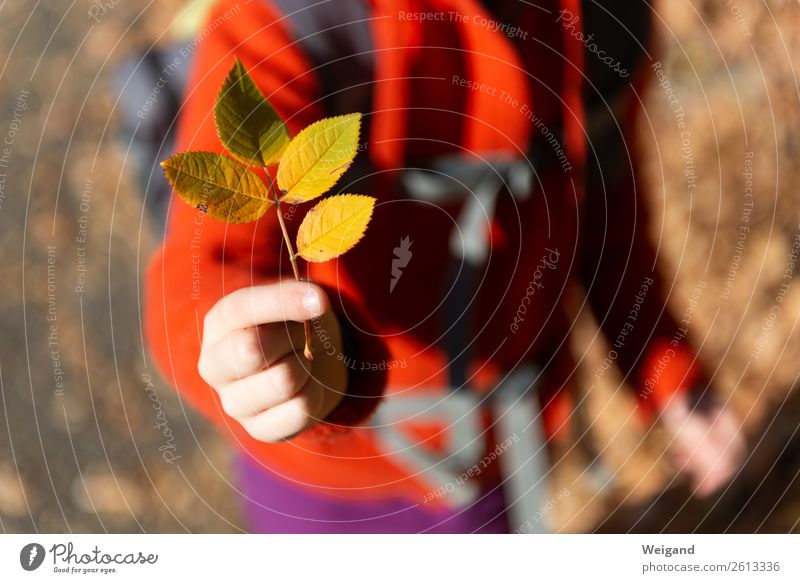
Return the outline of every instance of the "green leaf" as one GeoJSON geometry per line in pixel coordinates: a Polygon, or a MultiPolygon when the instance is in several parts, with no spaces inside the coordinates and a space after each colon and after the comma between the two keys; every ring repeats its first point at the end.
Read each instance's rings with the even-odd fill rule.
{"type": "Polygon", "coordinates": [[[240,61],[236,59],[233,67],[229,73],[218,94],[215,105],[215,122],[219,138],[230,153],[246,164],[251,165],[264,166],[278,163],[291,139],[286,125],[255,84],[240,61]]]}
{"type": "Polygon", "coordinates": [[[273,204],[269,199],[268,191],[262,180],[252,170],[228,157],[208,152],[187,152],[176,154],[161,163],[165,173],[177,194],[187,203],[205,212],[216,219],[231,223],[242,223],[258,220],[273,204]]]}
{"type": "Polygon", "coordinates": [[[352,163],[357,151],[360,130],[361,114],[355,113],[320,120],[301,131],[290,143],[283,155],[277,174],[277,182],[284,195],[281,200],[290,203],[306,202],[315,198],[329,190],[352,163]]]}
{"type": "Polygon", "coordinates": [[[326,197],[306,214],[297,234],[297,254],[310,262],[323,262],[341,255],[351,249],[363,236],[371,218],[376,199],[369,196],[348,194],[326,197]]]}

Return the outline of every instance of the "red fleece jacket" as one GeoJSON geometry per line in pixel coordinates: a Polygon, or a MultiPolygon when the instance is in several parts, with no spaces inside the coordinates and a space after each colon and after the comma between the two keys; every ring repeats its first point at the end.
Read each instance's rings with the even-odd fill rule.
{"type": "MultiPolygon", "coordinates": [[[[376,172],[364,192],[380,199],[366,239],[339,261],[309,266],[308,276],[328,288],[334,309],[353,337],[348,397],[327,421],[286,443],[266,444],[255,441],[224,413],[213,390],[201,380],[196,369],[205,314],[218,299],[237,289],[292,275],[279,254],[280,234],[274,213],[253,224],[231,225],[216,222],[174,198],[163,247],[153,256],[146,277],[146,329],[150,347],[162,372],[188,402],[213,421],[240,446],[271,469],[304,486],[330,495],[360,498],[398,496],[420,498],[432,487],[377,441],[367,421],[380,399],[402,398],[410,394],[447,395],[449,362],[441,344],[441,305],[447,293],[444,267],[448,259],[448,237],[461,203],[425,205],[404,196],[397,169],[445,153],[522,159],[543,127],[563,127],[563,148],[572,163],[569,172],[556,167],[539,176],[527,198],[500,197],[490,223],[490,258],[479,274],[480,287],[472,302],[474,349],[470,372],[477,391],[489,391],[498,375],[531,360],[545,367],[547,381],[540,391],[548,430],[552,435],[570,414],[566,391],[574,365],[565,346],[570,317],[563,300],[573,281],[581,281],[612,344],[624,325],[644,281],[653,279],[633,327],[615,361],[647,402],[663,403],[696,379],[694,360],[678,338],[676,325],[665,313],[660,278],[652,269],[654,256],[645,231],[646,215],[633,174],[627,173],[610,189],[587,182],[583,104],[583,44],[555,18],[562,7],[581,14],[577,0],[549,1],[550,14],[534,8],[519,11],[515,23],[533,37],[521,46],[484,23],[493,19],[476,0],[407,0],[373,3],[370,23],[375,47],[375,69],[366,153],[376,172]],[[510,328],[545,250],[557,250],[558,268],[545,270],[543,286],[532,298],[514,332],[510,328]],[[413,256],[394,290],[389,289],[393,250],[405,236],[413,240],[413,256]],[[437,22],[408,21],[403,13],[459,12],[471,18],[437,22]],[[610,207],[619,211],[599,221],[597,211],[610,207]]],[[[193,70],[179,120],[178,150],[222,151],[213,123],[213,100],[235,57],[240,59],[293,132],[326,115],[312,63],[293,43],[290,22],[266,3],[225,0],[217,4],[194,55],[193,70]]],[[[432,448],[442,436],[435,427],[408,427],[432,448]]]]}

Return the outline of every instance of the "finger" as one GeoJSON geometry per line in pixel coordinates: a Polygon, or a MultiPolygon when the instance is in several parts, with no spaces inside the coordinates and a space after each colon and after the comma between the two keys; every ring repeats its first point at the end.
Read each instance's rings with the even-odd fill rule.
{"type": "Polygon", "coordinates": [[[685,447],[692,448],[683,470],[692,475],[693,493],[700,497],[708,496],[719,488],[729,478],[731,469],[726,455],[717,448],[709,436],[710,427],[706,423],[703,429],[698,429],[698,433],[703,433],[694,436],[686,435],[693,440],[693,446],[686,442],[685,447]]]}
{"type": "Polygon", "coordinates": [[[275,407],[292,399],[304,386],[308,381],[310,374],[307,361],[296,353],[291,353],[273,364],[263,371],[225,386],[219,392],[222,405],[225,412],[230,416],[236,419],[244,419],[256,416],[270,408],[275,407]]]}
{"type": "Polygon", "coordinates": [[[732,457],[738,461],[744,454],[746,450],[745,443],[738,420],[730,411],[723,409],[716,409],[713,416],[714,422],[712,426],[712,438],[720,449],[724,451],[728,451],[732,457]]]}
{"type": "Polygon", "coordinates": [[[253,417],[241,421],[242,425],[252,437],[264,442],[272,442],[279,441],[299,433],[319,420],[318,416],[324,401],[324,392],[319,384],[312,379],[300,392],[288,401],[266,410],[253,417]]]}
{"type": "Polygon", "coordinates": [[[697,471],[695,478],[693,482],[695,494],[700,497],[705,497],[714,493],[731,480],[736,472],[737,465],[731,457],[722,452],[715,454],[713,462],[706,462],[705,466],[697,471]]]}
{"type": "Polygon", "coordinates": [[[254,374],[298,349],[302,349],[304,342],[303,326],[295,321],[236,330],[230,333],[214,344],[202,349],[198,369],[203,379],[213,386],[223,385],[254,374]]]}
{"type": "Polygon", "coordinates": [[[718,472],[712,471],[701,477],[699,476],[694,479],[692,483],[692,487],[693,495],[699,498],[704,498],[708,497],[718,490],[726,481],[724,477],[720,476],[718,472]]]}
{"type": "Polygon", "coordinates": [[[283,280],[272,284],[243,288],[225,296],[213,306],[206,316],[204,326],[204,337],[210,342],[216,342],[235,329],[246,328],[268,323],[291,321],[303,322],[320,316],[325,313],[328,306],[326,294],[319,286],[309,282],[299,282],[291,280],[283,280]]]}

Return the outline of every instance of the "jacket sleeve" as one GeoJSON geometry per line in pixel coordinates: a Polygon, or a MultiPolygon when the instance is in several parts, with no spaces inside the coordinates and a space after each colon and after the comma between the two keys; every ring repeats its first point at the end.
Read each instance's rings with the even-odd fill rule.
{"type": "MultiPolygon", "coordinates": [[[[274,211],[253,224],[230,225],[213,220],[173,196],[164,244],[155,254],[147,267],[145,293],[145,326],[150,351],[163,374],[191,404],[216,423],[229,428],[247,449],[249,437],[222,410],[214,391],[200,377],[197,370],[205,313],[222,297],[239,288],[265,283],[281,277],[292,277],[287,260],[280,262],[281,235],[274,211]]],[[[178,121],[177,150],[224,151],[215,132],[213,109],[215,97],[236,56],[241,60],[263,93],[287,122],[292,133],[325,115],[317,99],[319,90],[305,57],[294,46],[284,27],[285,20],[265,2],[236,3],[227,1],[219,2],[197,38],[188,87],[178,121]]],[[[373,411],[384,386],[386,373],[349,371],[348,395],[326,421],[301,434],[312,439],[325,438],[361,422],[373,411]]],[[[374,340],[361,341],[373,328],[361,305],[344,290],[328,290],[332,307],[355,325],[345,330],[350,358],[372,361],[382,358],[382,346],[374,340]]],[[[343,328],[348,323],[340,317],[343,328]]]]}
{"type": "MultiPolygon", "coordinates": [[[[672,314],[667,301],[667,293],[673,286],[664,279],[650,234],[653,218],[637,169],[641,164],[636,125],[639,115],[637,100],[630,98],[634,89],[625,89],[614,117],[623,131],[612,129],[593,143],[597,159],[591,161],[587,170],[587,184],[581,257],[581,279],[596,318],[609,343],[609,358],[617,365],[645,411],[658,412],[676,396],[690,391],[705,390],[708,378],[687,339],[688,323],[679,322],[672,314]]],[[[644,76],[640,75],[636,88],[641,92],[644,76]]]]}

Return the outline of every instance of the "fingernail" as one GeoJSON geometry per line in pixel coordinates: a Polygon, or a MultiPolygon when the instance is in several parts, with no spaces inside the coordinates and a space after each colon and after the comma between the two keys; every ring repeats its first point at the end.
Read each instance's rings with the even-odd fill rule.
{"type": "Polygon", "coordinates": [[[306,310],[310,313],[315,315],[320,312],[320,299],[318,293],[312,290],[306,292],[303,298],[303,305],[306,310]]]}

